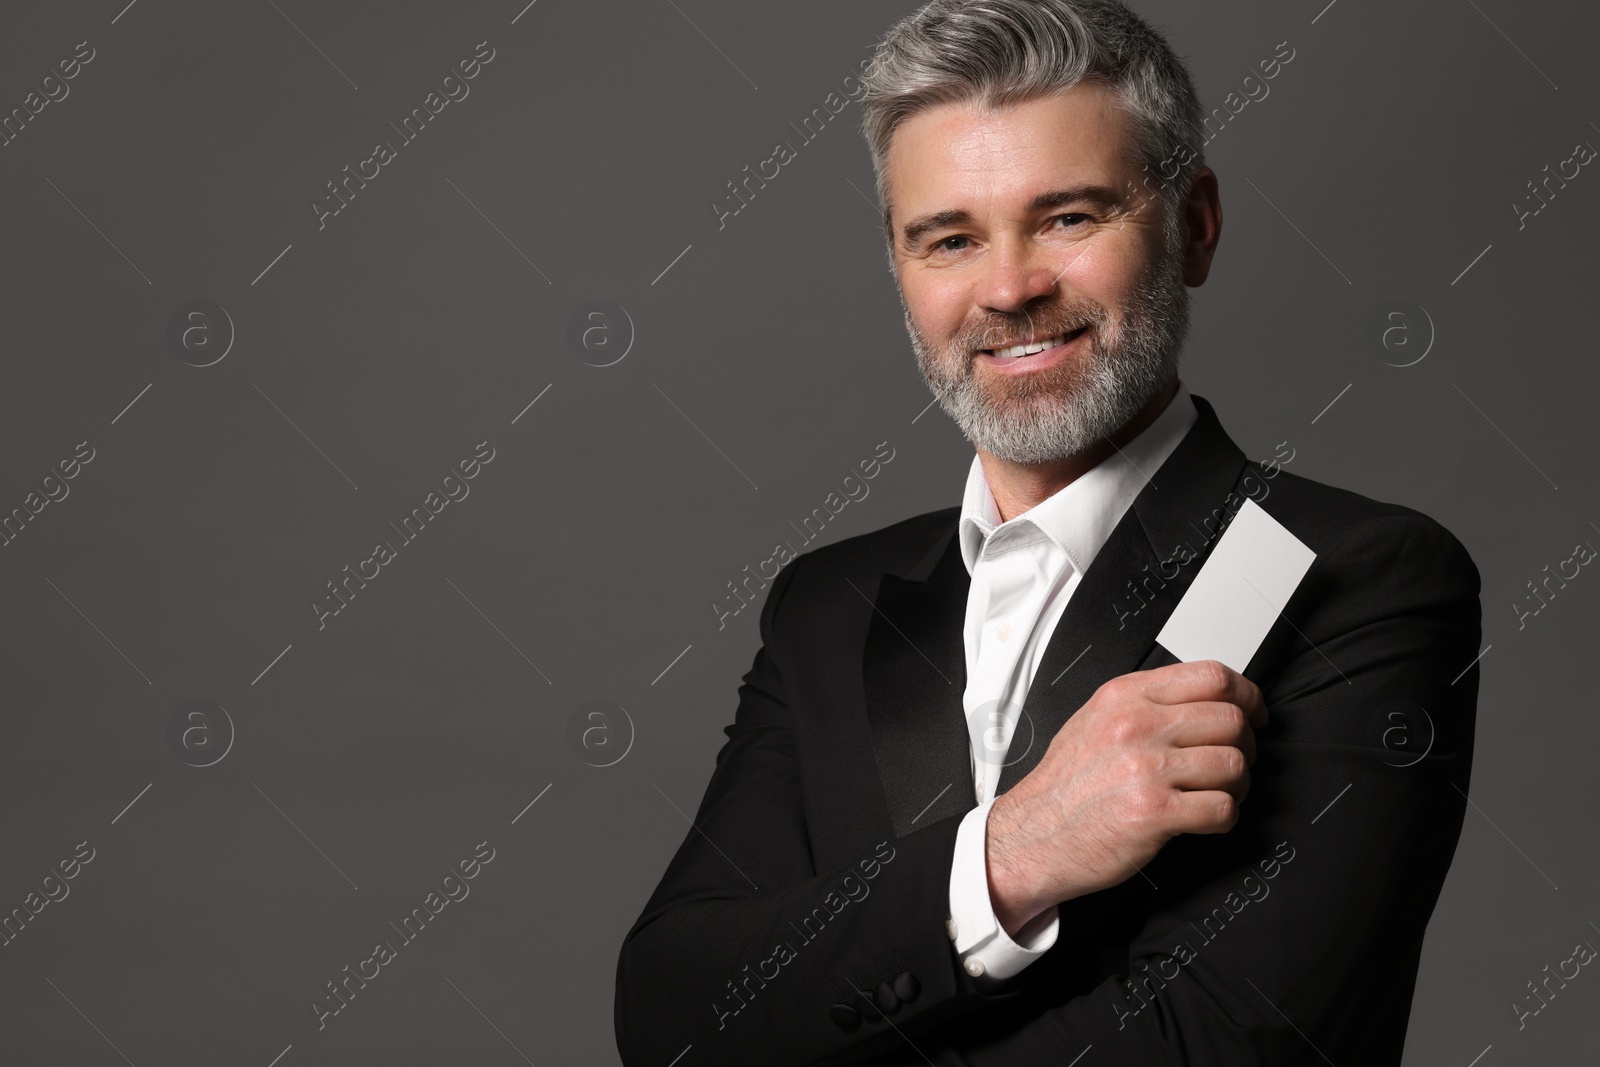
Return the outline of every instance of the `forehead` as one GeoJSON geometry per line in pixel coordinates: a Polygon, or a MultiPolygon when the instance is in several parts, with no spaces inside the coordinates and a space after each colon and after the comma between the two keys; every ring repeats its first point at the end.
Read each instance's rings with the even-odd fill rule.
{"type": "Polygon", "coordinates": [[[1128,151],[1128,122],[1112,91],[1099,82],[1085,81],[1063,93],[988,110],[971,101],[939,104],[911,115],[896,128],[885,160],[886,182],[894,226],[930,210],[963,209],[978,213],[993,204],[1022,203],[1044,188],[1082,180],[1118,186],[1134,164],[1128,151]]]}

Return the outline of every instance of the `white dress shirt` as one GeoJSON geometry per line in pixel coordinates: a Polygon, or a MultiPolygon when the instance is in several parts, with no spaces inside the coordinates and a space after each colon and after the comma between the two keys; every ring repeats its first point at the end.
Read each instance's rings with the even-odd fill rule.
{"type": "MultiPolygon", "coordinates": [[[[958,830],[950,880],[948,933],[967,973],[983,988],[1018,973],[1056,943],[1060,920],[1054,904],[1017,933],[1019,942],[1008,936],[995,917],[988,890],[985,825],[1003,767],[1021,757],[1008,751],[1029,686],[1053,632],[1083,574],[1144,485],[1181,441],[1198,417],[1187,387],[1180,379],[1177,393],[1155,420],[1130,443],[1032,509],[1003,523],[976,454],[968,473],[958,529],[963,560],[971,578],[964,629],[967,684],[962,698],[971,742],[973,784],[978,805],[965,816],[958,830]]],[[[1050,738],[1032,736],[1033,746],[1048,745],[1050,738]]]]}

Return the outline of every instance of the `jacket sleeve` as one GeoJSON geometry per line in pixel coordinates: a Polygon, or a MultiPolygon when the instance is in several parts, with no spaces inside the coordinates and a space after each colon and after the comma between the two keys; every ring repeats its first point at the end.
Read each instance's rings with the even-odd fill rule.
{"type": "Polygon", "coordinates": [[[787,642],[805,639],[784,629],[783,597],[808,559],[804,554],[787,565],[771,583],[760,617],[761,646],[740,688],[737,712],[689,831],[620,949],[613,1016],[619,1053],[629,1067],[666,1067],[682,1054],[681,1067],[805,1064],[828,1056],[844,1063],[906,1044],[910,1031],[976,1008],[1002,1003],[1015,993],[979,991],[960,967],[946,928],[950,874],[960,816],[949,816],[876,848],[848,864],[818,871],[812,860],[784,678],[787,642]]]}
{"type": "MultiPolygon", "coordinates": [[[[1014,1013],[993,1013],[944,1027],[933,1036],[961,1059],[933,1059],[981,1067],[1070,1062],[1092,1045],[1097,1063],[1220,1067],[1397,1063],[1423,936],[1455,847],[1464,814],[1473,742],[1481,620],[1478,571],[1463,546],[1439,523],[1410,510],[1365,522],[1317,562],[1318,581],[1290,602],[1267,642],[1274,644],[1259,682],[1269,711],[1239,822],[1227,835],[1181,835],[1166,846],[1139,878],[1061,905],[1061,936],[1051,953],[1113,952],[1117,972],[1068,995],[1033,984],[1014,1013]],[[1108,915],[1135,915],[1127,933],[1094,941],[1094,926],[1108,915]]],[[[1018,978],[1027,985],[1037,964],[1018,978]]]]}

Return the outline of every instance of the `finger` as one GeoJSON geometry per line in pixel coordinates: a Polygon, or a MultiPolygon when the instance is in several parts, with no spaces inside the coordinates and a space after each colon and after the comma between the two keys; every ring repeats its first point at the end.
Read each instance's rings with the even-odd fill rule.
{"type": "Polygon", "coordinates": [[[1198,660],[1185,663],[1172,664],[1137,673],[1143,693],[1152,702],[1170,705],[1207,701],[1217,701],[1238,704],[1253,727],[1260,728],[1267,724],[1267,711],[1258,686],[1238,672],[1215,660],[1198,660]]]}
{"type": "Polygon", "coordinates": [[[1175,795],[1169,828],[1178,833],[1211,834],[1224,833],[1232,829],[1237,822],[1239,813],[1239,802],[1227,791],[1181,791],[1175,795]]]}
{"type": "Polygon", "coordinates": [[[1244,753],[1248,762],[1253,764],[1256,754],[1254,730],[1241,708],[1234,704],[1214,701],[1171,706],[1167,709],[1166,722],[1162,735],[1167,742],[1176,747],[1226,745],[1238,748],[1244,753]]]}
{"type": "Polygon", "coordinates": [[[1170,750],[1165,777],[1166,784],[1179,789],[1191,791],[1222,791],[1228,793],[1241,803],[1249,791],[1250,775],[1247,763],[1239,749],[1230,746],[1202,746],[1170,750]]]}
{"type": "Polygon", "coordinates": [[[1252,726],[1258,729],[1265,727],[1268,721],[1268,710],[1259,688],[1256,683],[1246,678],[1241,674],[1236,674],[1238,696],[1245,699],[1231,698],[1230,702],[1238,704],[1245,713],[1252,726]]]}

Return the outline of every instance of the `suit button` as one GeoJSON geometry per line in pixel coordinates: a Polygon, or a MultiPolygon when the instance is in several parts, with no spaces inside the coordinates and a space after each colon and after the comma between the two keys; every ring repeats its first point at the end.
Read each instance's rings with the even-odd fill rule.
{"type": "Polygon", "coordinates": [[[905,971],[895,977],[893,984],[894,992],[900,1000],[907,1003],[915,1001],[920,993],[920,983],[910,971],[905,971]]]}
{"type": "Polygon", "coordinates": [[[888,981],[882,981],[875,990],[874,995],[876,1006],[886,1015],[893,1014],[898,1011],[901,1006],[900,1000],[888,981]]]}
{"type": "Polygon", "coordinates": [[[858,1029],[861,1023],[861,1017],[859,1013],[847,1004],[836,1003],[829,1008],[830,1019],[841,1029],[848,1032],[858,1029]]]}

